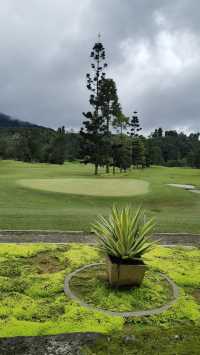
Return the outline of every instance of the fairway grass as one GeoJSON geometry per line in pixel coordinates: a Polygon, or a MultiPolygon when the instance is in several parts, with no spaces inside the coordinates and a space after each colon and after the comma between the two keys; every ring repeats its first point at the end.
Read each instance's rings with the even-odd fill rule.
{"type": "Polygon", "coordinates": [[[141,180],[131,179],[97,179],[99,180],[88,178],[68,178],[66,179],[33,179],[19,180],[19,184],[25,187],[41,190],[46,190],[46,191],[63,193],[81,195],[102,196],[130,196],[143,194],[148,192],[149,187],[149,183],[141,180]]]}
{"type": "Polygon", "coordinates": [[[135,209],[142,205],[146,212],[148,217],[156,217],[156,232],[169,232],[200,233],[200,194],[193,194],[189,191],[169,186],[166,184],[187,184],[192,185],[196,188],[200,188],[200,169],[152,167],[147,169],[134,169],[126,173],[117,172],[115,176],[111,174],[106,175],[104,169],[100,169],[100,173],[98,177],[93,176],[93,168],[90,164],[86,166],[78,163],[67,163],[63,165],[35,164],[11,161],[0,161],[0,229],[5,230],[77,230],[90,231],[90,226],[99,214],[108,215],[113,204],[121,206],[130,205],[135,209]],[[54,192],[49,190],[49,184],[58,190],[62,181],[67,191],[54,192]],[[37,185],[40,181],[43,189],[32,187],[33,182],[37,185]],[[131,187],[132,192],[125,196],[125,190],[131,187]],[[30,187],[21,186],[18,181],[25,182],[30,187]],[[96,195],[89,195],[88,189],[93,190],[96,195]],[[107,196],[103,195],[113,192],[117,195],[107,196]],[[146,188],[149,183],[149,192],[143,193],[146,188]],[[76,185],[81,189],[80,194],[76,185]],[[138,194],[133,195],[133,191],[138,194]]]}

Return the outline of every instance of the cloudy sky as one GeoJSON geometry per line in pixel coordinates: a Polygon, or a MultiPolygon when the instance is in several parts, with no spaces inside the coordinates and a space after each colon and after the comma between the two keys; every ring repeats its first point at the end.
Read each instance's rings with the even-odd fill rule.
{"type": "Polygon", "coordinates": [[[199,0],[29,0],[7,0],[0,3],[0,111],[25,120],[55,128],[62,125],[68,128],[78,129],[81,125],[82,117],[81,112],[88,110],[88,93],[85,87],[85,75],[90,69],[89,54],[99,31],[106,50],[108,66],[107,77],[111,77],[116,81],[121,104],[125,114],[130,115],[135,109],[139,112],[142,125],[147,133],[160,125],[167,130],[168,128],[189,131],[200,130],[200,5],[199,0]]]}

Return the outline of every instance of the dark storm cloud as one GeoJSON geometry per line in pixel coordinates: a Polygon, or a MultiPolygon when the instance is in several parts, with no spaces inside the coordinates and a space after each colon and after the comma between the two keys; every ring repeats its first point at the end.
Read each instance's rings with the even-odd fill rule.
{"type": "Polygon", "coordinates": [[[156,127],[173,128],[189,130],[200,130],[199,111],[200,76],[199,72],[200,60],[200,28],[199,13],[200,5],[197,0],[150,0],[78,0],[28,0],[8,0],[1,5],[0,14],[0,44],[1,48],[0,67],[0,111],[37,123],[53,127],[64,125],[68,128],[79,128],[82,120],[81,112],[88,109],[88,93],[85,87],[85,74],[89,69],[89,53],[99,31],[102,33],[102,39],[106,48],[109,67],[107,75],[113,77],[117,83],[120,99],[125,113],[129,115],[136,108],[140,113],[143,126],[148,132],[156,127]]]}

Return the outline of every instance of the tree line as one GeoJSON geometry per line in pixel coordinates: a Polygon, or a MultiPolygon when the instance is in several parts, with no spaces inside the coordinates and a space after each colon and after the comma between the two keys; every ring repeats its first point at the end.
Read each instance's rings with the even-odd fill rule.
{"type": "Polygon", "coordinates": [[[60,128],[56,131],[46,128],[30,128],[27,127],[23,128],[0,128],[0,159],[12,159],[27,162],[44,162],[48,163],[63,164],[65,160],[65,132],[64,127],[60,128]]]}
{"type": "MultiPolygon", "coordinates": [[[[123,171],[131,167],[131,165],[136,168],[148,167],[152,165],[159,165],[171,167],[187,167],[200,168],[200,148],[199,133],[192,133],[188,135],[174,131],[165,131],[161,128],[157,128],[149,137],[145,137],[141,134],[142,130],[136,131],[139,137],[136,137],[137,142],[143,142],[136,147],[133,143],[134,137],[120,129],[111,133],[109,143],[111,147],[111,159],[109,162],[109,168],[115,173],[116,168],[123,171]]],[[[29,162],[42,162],[58,164],[62,164],[66,161],[80,161],[84,163],[88,162],[89,158],[82,155],[82,134],[71,131],[66,133],[63,127],[56,131],[45,128],[9,128],[11,129],[0,128],[0,159],[11,159],[29,162]]],[[[105,159],[101,162],[106,171],[105,159]]],[[[141,127],[140,123],[136,130],[141,127]]]]}

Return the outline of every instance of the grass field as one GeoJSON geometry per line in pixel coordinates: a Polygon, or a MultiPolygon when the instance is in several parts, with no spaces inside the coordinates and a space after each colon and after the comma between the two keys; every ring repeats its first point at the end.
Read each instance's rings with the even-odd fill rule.
{"type": "Polygon", "coordinates": [[[100,176],[94,178],[92,166],[85,166],[78,163],[67,163],[63,166],[43,164],[32,164],[9,161],[0,161],[0,229],[19,229],[78,230],[90,231],[90,225],[98,214],[107,214],[113,203],[120,205],[130,204],[135,207],[141,204],[146,208],[148,216],[155,216],[157,221],[157,231],[168,232],[185,232],[200,233],[200,195],[165,185],[169,183],[190,184],[200,187],[200,170],[180,168],[174,168],[154,167],[142,170],[133,170],[127,173],[106,176],[102,170],[100,176]],[[114,196],[105,196],[110,192],[114,196]],[[103,192],[99,195],[102,188],[103,192]]]}

